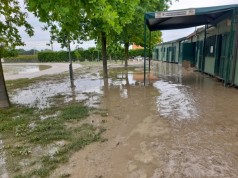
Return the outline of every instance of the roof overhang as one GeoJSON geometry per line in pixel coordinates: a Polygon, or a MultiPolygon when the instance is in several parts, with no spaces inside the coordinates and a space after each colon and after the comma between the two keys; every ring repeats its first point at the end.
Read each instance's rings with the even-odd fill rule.
{"type": "Polygon", "coordinates": [[[233,13],[234,8],[238,8],[238,4],[234,4],[232,5],[219,6],[200,8],[194,8],[178,10],[174,11],[152,12],[146,13],[145,16],[146,23],[150,31],[163,30],[177,29],[186,28],[203,25],[210,24],[215,24],[222,20],[227,18],[231,16],[233,13]]]}

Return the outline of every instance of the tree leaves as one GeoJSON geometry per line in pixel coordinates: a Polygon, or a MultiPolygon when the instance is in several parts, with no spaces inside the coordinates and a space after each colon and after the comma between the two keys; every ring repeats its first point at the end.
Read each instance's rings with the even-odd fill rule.
{"type": "Polygon", "coordinates": [[[21,39],[19,32],[18,27],[24,27],[26,32],[29,36],[33,36],[33,29],[31,25],[26,21],[27,13],[23,12],[22,13],[20,9],[19,2],[16,0],[1,0],[0,3],[0,43],[5,46],[10,46],[12,47],[22,45],[24,44],[21,39]]]}

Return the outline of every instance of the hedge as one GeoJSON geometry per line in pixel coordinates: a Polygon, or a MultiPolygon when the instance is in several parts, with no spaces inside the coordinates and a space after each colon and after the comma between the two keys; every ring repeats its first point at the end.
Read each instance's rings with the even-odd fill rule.
{"type": "MultiPolygon", "coordinates": [[[[134,50],[129,50],[129,56],[130,58],[138,56],[144,56],[144,49],[136,49],[134,50]]],[[[147,53],[148,53],[148,52],[147,51],[147,53]]]]}
{"type": "MultiPolygon", "coordinates": [[[[94,61],[99,59],[100,60],[102,59],[101,52],[102,51],[99,51],[94,48],[89,48],[91,49],[85,50],[81,49],[77,50],[71,52],[71,56],[73,61],[86,61],[84,60],[90,61],[94,61]]],[[[38,55],[38,60],[41,62],[68,62],[69,60],[68,52],[67,51],[51,52],[39,52],[38,55]]],[[[124,58],[124,52],[123,50],[120,52],[116,52],[111,54],[107,56],[109,61],[109,59],[116,60],[123,60],[124,58]]],[[[138,56],[143,56],[144,52],[144,50],[142,49],[138,49],[136,50],[129,50],[129,58],[135,57],[138,56]]]]}
{"type": "MultiPolygon", "coordinates": [[[[38,60],[41,62],[65,62],[69,61],[69,56],[68,52],[64,51],[61,51],[57,52],[39,52],[38,55],[38,60]]],[[[73,59],[75,62],[76,58],[75,53],[73,52],[71,52],[72,61],[73,59]]]]}
{"type": "Polygon", "coordinates": [[[20,56],[12,57],[8,57],[4,58],[4,62],[11,63],[17,63],[24,62],[22,63],[27,62],[38,62],[38,60],[37,55],[18,55],[20,56]]]}

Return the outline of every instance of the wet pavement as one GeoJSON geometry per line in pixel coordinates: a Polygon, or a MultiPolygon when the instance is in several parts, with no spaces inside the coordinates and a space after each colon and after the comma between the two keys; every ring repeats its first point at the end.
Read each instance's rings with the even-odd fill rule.
{"type": "MultiPolygon", "coordinates": [[[[92,178],[96,177],[109,178],[113,177],[143,178],[174,177],[238,177],[238,88],[225,88],[222,83],[213,78],[190,69],[184,69],[180,65],[154,62],[149,82],[145,88],[143,84],[143,77],[142,68],[132,68],[127,71],[110,68],[112,76],[105,80],[100,77],[98,68],[87,74],[76,76],[75,81],[76,88],[72,91],[67,79],[61,81],[40,83],[15,92],[10,99],[15,103],[44,108],[55,104],[49,99],[57,95],[62,95],[65,103],[71,100],[85,100],[87,104],[108,110],[108,117],[102,118],[107,122],[103,125],[107,130],[103,136],[109,140],[106,142],[93,144],[74,154],[68,162],[54,172],[51,177],[58,177],[66,174],[76,178],[92,178]]],[[[101,118],[97,116],[89,116],[96,123],[100,123],[101,118]]]]}

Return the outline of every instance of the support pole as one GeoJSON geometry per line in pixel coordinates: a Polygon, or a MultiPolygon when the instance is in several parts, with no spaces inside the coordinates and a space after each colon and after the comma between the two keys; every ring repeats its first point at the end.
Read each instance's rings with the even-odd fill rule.
{"type": "Polygon", "coordinates": [[[144,87],[146,84],[146,19],[145,17],[144,24],[144,87]]]}
{"type": "Polygon", "coordinates": [[[206,47],[206,41],[207,31],[206,33],[207,29],[207,25],[205,25],[205,32],[204,37],[203,50],[203,59],[201,69],[202,72],[204,72],[205,59],[206,47]]]}
{"type": "Polygon", "coordinates": [[[74,83],[73,70],[72,61],[71,54],[70,41],[68,38],[68,45],[69,59],[70,64],[69,65],[69,71],[70,77],[71,87],[75,87],[74,83]]]}
{"type": "MultiPolygon", "coordinates": [[[[236,68],[238,56],[238,49],[237,51],[238,47],[238,22],[236,22],[234,21],[235,28],[234,31],[235,29],[234,40],[235,40],[233,48],[233,54],[234,52],[233,58],[233,62],[232,77],[232,85],[234,85],[235,81],[235,76],[237,68],[236,70],[236,68]]],[[[238,11],[237,14],[238,16],[238,11]]]]}
{"type": "Polygon", "coordinates": [[[231,25],[230,30],[229,41],[228,54],[227,58],[228,57],[227,61],[226,72],[224,82],[225,87],[229,82],[230,76],[230,68],[233,67],[229,65],[231,65],[231,61],[233,58],[233,50],[232,52],[233,48],[234,36],[233,29],[234,23],[235,9],[233,9],[233,12],[231,18],[231,25]]]}
{"type": "Polygon", "coordinates": [[[151,32],[150,30],[149,39],[149,72],[150,74],[151,66],[151,32]]]}

